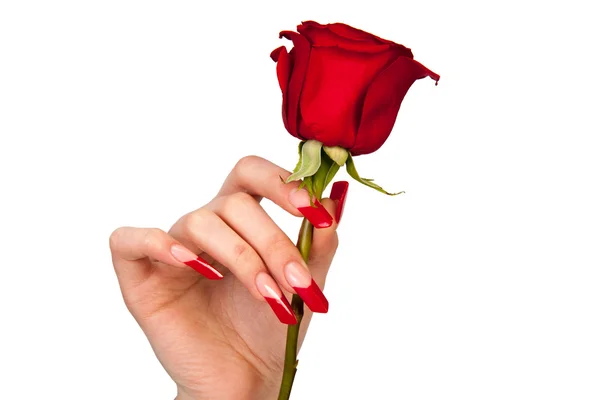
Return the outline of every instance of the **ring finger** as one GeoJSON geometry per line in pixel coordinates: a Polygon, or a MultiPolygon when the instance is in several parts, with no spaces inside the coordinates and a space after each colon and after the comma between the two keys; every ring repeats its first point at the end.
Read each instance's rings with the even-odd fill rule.
{"type": "Polygon", "coordinates": [[[280,286],[289,292],[299,294],[312,312],[327,313],[329,304],[320,288],[315,282],[309,269],[297,248],[252,196],[243,192],[238,192],[231,195],[219,197],[213,200],[207,207],[213,211],[220,217],[248,243],[253,247],[264,262],[272,276],[276,279],[280,286]]]}

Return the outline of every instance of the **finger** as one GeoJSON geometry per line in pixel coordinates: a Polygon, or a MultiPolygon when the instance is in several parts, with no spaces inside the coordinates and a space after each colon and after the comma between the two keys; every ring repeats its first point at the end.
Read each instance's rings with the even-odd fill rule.
{"type": "Polygon", "coordinates": [[[290,172],[266,160],[256,156],[248,156],[241,159],[232,170],[217,196],[226,196],[238,192],[245,192],[252,195],[260,202],[263,197],[272,201],[291,214],[297,216],[305,216],[316,228],[325,228],[331,226],[333,218],[317,200],[313,199],[314,206],[311,206],[309,193],[305,189],[298,190],[300,182],[296,181],[285,184],[281,181],[289,176],[290,172]]]}
{"type": "Polygon", "coordinates": [[[118,280],[124,284],[137,284],[146,280],[152,272],[154,267],[152,259],[174,267],[185,268],[191,267],[209,279],[219,279],[224,277],[206,261],[192,252],[164,231],[156,228],[144,228],[122,227],[117,229],[110,235],[109,243],[118,280]]]}
{"type": "MultiPolygon", "coordinates": [[[[337,249],[338,243],[337,227],[339,222],[335,222],[331,227],[314,231],[312,245],[308,265],[316,282],[323,288],[325,280],[334,256],[337,249]]],[[[348,182],[341,181],[335,183],[332,187],[329,199],[323,199],[323,204],[332,215],[336,215],[336,220],[340,222],[345,203],[346,197],[349,185],[348,182]]]]}
{"type": "Polygon", "coordinates": [[[263,261],[255,249],[222,220],[218,215],[206,208],[202,208],[186,215],[179,220],[170,231],[173,236],[177,238],[188,247],[198,252],[206,252],[216,261],[230,271],[249,291],[257,299],[267,301],[281,322],[288,324],[296,324],[296,319],[289,303],[274,279],[269,273],[263,261]]]}
{"type": "Polygon", "coordinates": [[[243,192],[238,192],[231,195],[217,198],[208,207],[212,210],[248,243],[254,248],[265,264],[270,273],[282,288],[292,293],[298,293],[313,312],[325,313],[329,309],[327,300],[312,278],[310,271],[297,248],[288,237],[275,223],[252,196],[243,192]]]}
{"type": "Polygon", "coordinates": [[[348,190],[349,186],[349,182],[345,181],[338,181],[333,184],[331,190],[330,197],[336,204],[336,208],[335,219],[338,224],[340,223],[342,215],[344,210],[346,197],[348,190]]]}

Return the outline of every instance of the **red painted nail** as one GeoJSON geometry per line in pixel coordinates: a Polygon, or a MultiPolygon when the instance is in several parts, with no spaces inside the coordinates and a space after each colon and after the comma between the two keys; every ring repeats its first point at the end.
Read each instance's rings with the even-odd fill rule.
{"type": "Polygon", "coordinates": [[[308,207],[299,207],[298,210],[317,228],[326,228],[331,226],[333,222],[333,218],[332,217],[318,200],[314,199],[314,207],[309,205],[308,207]]]}
{"type": "Polygon", "coordinates": [[[219,280],[223,278],[222,274],[211,266],[208,262],[200,257],[197,257],[196,259],[185,262],[184,263],[192,268],[207,278],[213,280],[219,280]]]}
{"type": "Polygon", "coordinates": [[[266,301],[271,307],[273,311],[280,321],[285,324],[292,325],[297,324],[297,320],[293,312],[289,303],[285,297],[281,296],[280,298],[265,297],[266,301]]]}
{"type": "Polygon", "coordinates": [[[333,221],[332,217],[316,198],[313,200],[314,206],[311,206],[309,193],[305,189],[301,189],[290,192],[289,199],[290,203],[294,206],[317,228],[326,228],[332,225],[333,221]]]}
{"type": "Polygon", "coordinates": [[[294,289],[311,311],[321,313],[325,313],[328,311],[329,305],[328,301],[319,287],[314,281],[307,267],[304,266],[297,262],[289,262],[284,269],[284,273],[287,281],[294,289]]]}
{"type": "Polygon", "coordinates": [[[333,201],[338,200],[335,218],[337,223],[339,223],[343,214],[346,197],[348,190],[350,184],[346,181],[338,181],[333,184],[331,191],[330,197],[333,201]]]}
{"type": "Polygon", "coordinates": [[[218,280],[223,278],[222,274],[211,266],[207,261],[200,257],[181,245],[176,244],[171,247],[171,252],[175,259],[189,266],[207,278],[213,280],[218,280]]]}
{"type": "Polygon", "coordinates": [[[318,313],[327,313],[329,308],[329,303],[325,296],[317,284],[311,279],[311,284],[307,287],[303,288],[299,287],[293,287],[296,292],[300,296],[311,311],[318,313]]]}
{"type": "Polygon", "coordinates": [[[282,323],[292,325],[297,323],[297,320],[288,301],[283,294],[271,276],[264,272],[260,272],[256,277],[256,285],[258,290],[270,306],[277,317],[282,323]]]}

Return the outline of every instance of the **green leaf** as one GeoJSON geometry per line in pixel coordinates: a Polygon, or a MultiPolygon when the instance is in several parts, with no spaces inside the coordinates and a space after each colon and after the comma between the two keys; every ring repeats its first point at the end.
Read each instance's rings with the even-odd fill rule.
{"type": "Polygon", "coordinates": [[[298,147],[298,152],[299,158],[297,163],[293,171],[293,173],[297,173],[300,168],[302,163],[302,148],[304,144],[307,141],[300,141],[298,147]]]}
{"type": "Polygon", "coordinates": [[[330,158],[326,152],[321,153],[321,165],[318,170],[313,176],[313,187],[316,195],[318,199],[321,199],[324,191],[327,186],[331,181],[339,169],[341,167],[335,162],[330,158]]]}
{"type": "Polygon", "coordinates": [[[393,193],[388,192],[378,185],[374,183],[372,179],[364,179],[360,177],[357,171],[355,166],[351,155],[350,154],[346,163],[346,168],[349,175],[353,178],[359,182],[376,190],[391,196],[400,194],[405,192],[404,191],[393,193]]]}
{"type": "Polygon", "coordinates": [[[328,173],[327,173],[323,187],[323,192],[329,184],[333,179],[338,171],[339,171],[340,167],[337,163],[333,163],[329,169],[328,173]]]}
{"type": "Polygon", "coordinates": [[[287,178],[286,183],[301,179],[315,174],[321,165],[321,153],[322,143],[315,140],[308,140],[302,145],[301,152],[301,156],[299,164],[292,174],[287,178]]]}

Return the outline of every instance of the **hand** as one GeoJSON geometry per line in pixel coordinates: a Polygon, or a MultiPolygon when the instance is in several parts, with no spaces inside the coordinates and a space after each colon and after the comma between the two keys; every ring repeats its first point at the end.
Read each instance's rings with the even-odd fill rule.
{"type": "Polygon", "coordinates": [[[300,333],[301,344],[313,312],[328,312],[328,303],[321,290],[338,243],[336,221],[332,221],[331,215],[341,216],[345,191],[334,190],[336,200],[323,199],[317,208],[311,207],[308,192],[298,189],[299,182],[282,184],[280,177],[285,179],[291,173],[263,159],[252,156],[241,159],[227,178],[217,196],[204,206],[181,217],[167,233],[154,227],[149,229],[122,227],[111,233],[110,242],[114,266],[126,305],[148,338],[157,357],[177,385],[179,399],[276,399],[282,374],[287,324],[297,322],[288,302],[291,293],[298,293],[307,305],[300,333]],[[310,259],[307,266],[294,244],[273,221],[259,204],[264,196],[291,214],[299,217],[304,214],[315,226],[331,226],[315,230],[310,259]]]}

